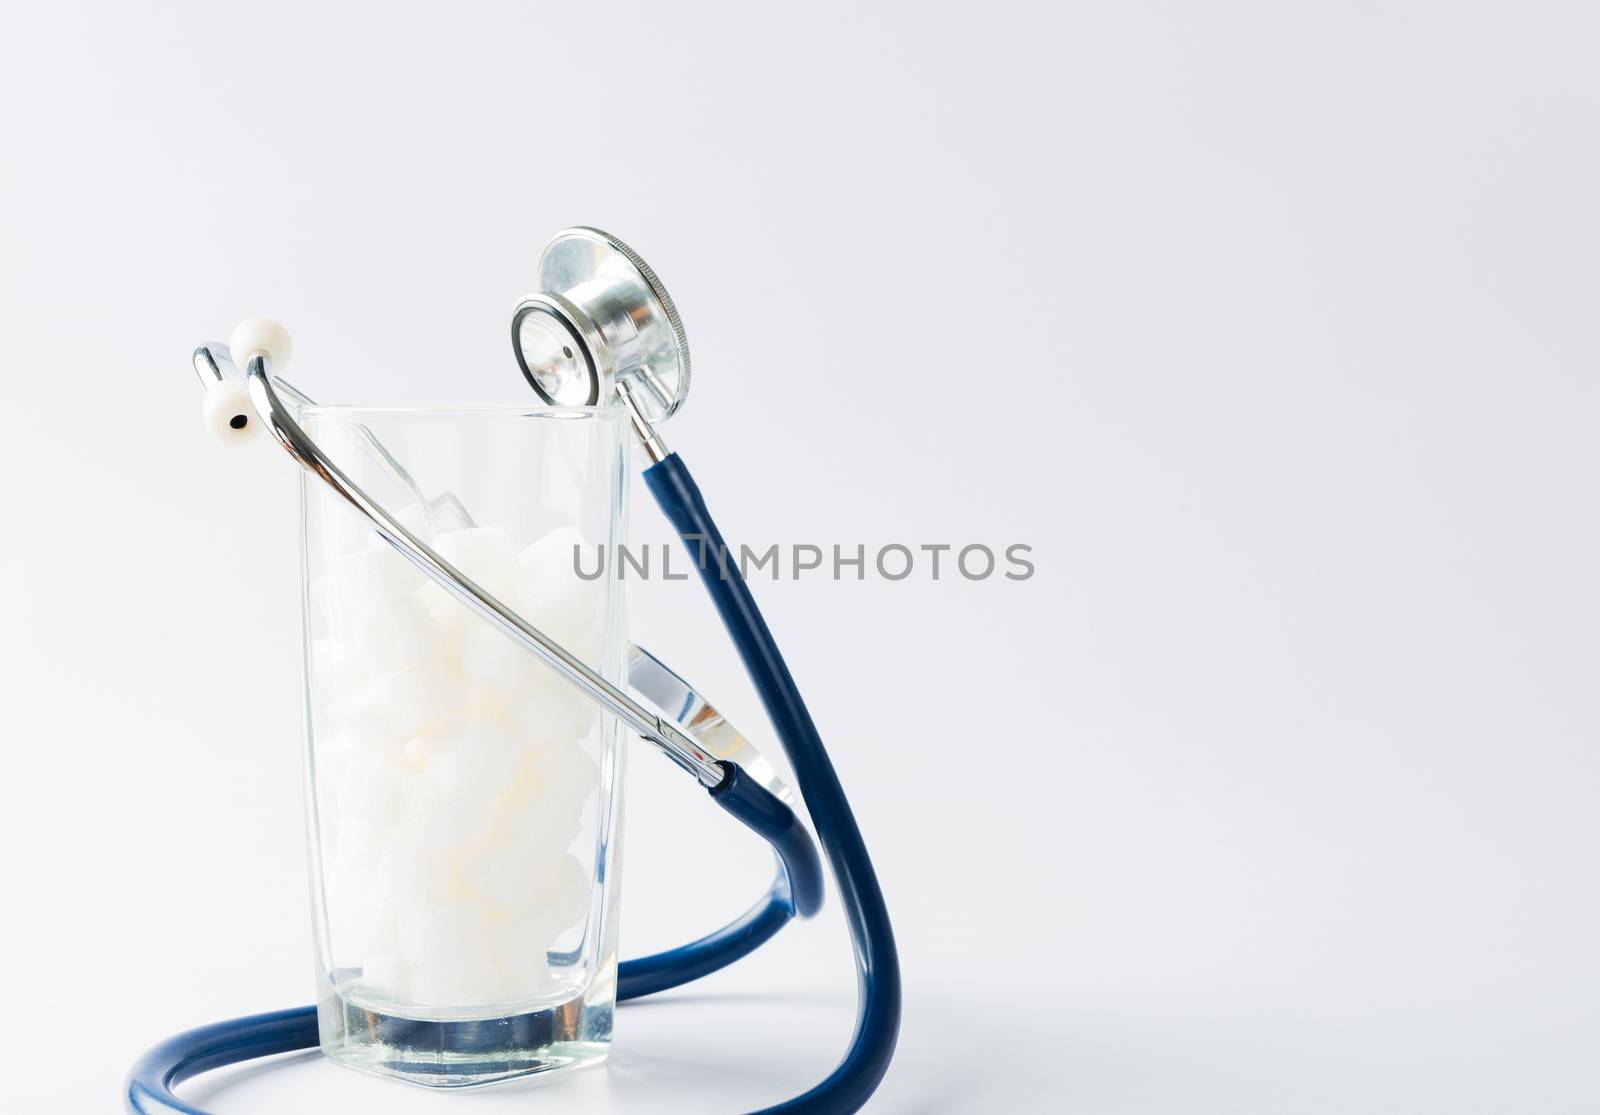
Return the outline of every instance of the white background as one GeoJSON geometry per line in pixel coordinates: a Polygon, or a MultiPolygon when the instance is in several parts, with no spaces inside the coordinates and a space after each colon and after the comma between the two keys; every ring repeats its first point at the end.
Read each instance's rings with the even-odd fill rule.
{"type": "MultiPolygon", "coordinates": [[[[505,336],[550,232],[592,222],[632,240],[670,283],[693,339],[696,391],[669,428],[731,538],[754,543],[1030,543],[1039,569],[1029,582],[791,580],[758,588],[861,818],[896,920],[908,993],[901,1053],[872,1109],[885,1112],[1591,1112],[1600,1107],[1596,519],[1600,12],[1591,4],[1056,5],[226,4],[14,4],[0,24],[0,274],[4,770],[0,783],[7,1110],[115,1111],[122,1072],[142,1048],[180,1027],[309,1000],[312,962],[302,836],[295,488],[292,465],[266,446],[227,456],[202,435],[188,351],[253,312],[281,317],[296,336],[295,380],[330,401],[522,400],[505,336]]],[[[851,959],[837,907],[705,985],[623,1012],[609,1069],[473,1095],[434,1096],[304,1058],[187,1087],[218,1112],[744,1111],[819,1080],[843,1049],[853,1014],[851,959]]],[[[743,908],[765,884],[767,860],[654,757],[634,762],[624,946],[631,955],[688,937],[743,908]]],[[[763,716],[695,583],[655,583],[632,591],[633,629],[763,739],[763,716]]],[[[637,488],[635,539],[668,537],[637,488]]]]}

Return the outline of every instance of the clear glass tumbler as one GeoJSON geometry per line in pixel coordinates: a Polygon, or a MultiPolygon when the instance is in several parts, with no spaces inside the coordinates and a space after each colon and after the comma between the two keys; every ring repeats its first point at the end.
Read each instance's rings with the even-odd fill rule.
{"type": "MultiPolygon", "coordinates": [[[[621,769],[618,723],[574,687],[414,569],[318,480],[307,475],[302,498],[310,836],[322,1049],[341,1063],[435,1087],[467,1086],[597,1060],[609,1050],[615,996],[621,769]]],[[[597,575],[598,546],[612,553],[625,534],[627,432],[618,409],[564,408],[367,409],[316,407],[302,413],[303,425],[351,479],[465,574],[619,686],[625,682],[626,633],[622,591],[615,578],[597,575]]]]}

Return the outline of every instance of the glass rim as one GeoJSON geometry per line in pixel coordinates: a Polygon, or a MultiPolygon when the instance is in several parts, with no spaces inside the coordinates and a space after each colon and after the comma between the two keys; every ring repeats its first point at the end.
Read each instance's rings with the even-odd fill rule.
{"type": "Polygon", "coordinates": [[[357,419],[368,416],[429,418],[508,417],[581,419],[590,418],[615,422],[625,421],[625,409],[615,405],[594,406],[558,405],[534,403],[356,405],[346,404],[317,404],[300,408],[300,417],[311,419],[357,419]]]}

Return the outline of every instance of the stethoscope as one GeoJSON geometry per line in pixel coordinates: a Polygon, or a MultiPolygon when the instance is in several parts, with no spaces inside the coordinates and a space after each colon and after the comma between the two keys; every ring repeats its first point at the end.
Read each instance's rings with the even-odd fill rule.
{"type": "MultiPolygon", "coordinates": [[[[382,540],[456,599],[580,689],[700,783],[723,809],[770,844],[778,862],[777,876],[764,898],[733,923],[679,948],[619,964],[617,999],[629,1000],[691,982],[747,956],[795,917],[809,917],[819,909],[825,892],[820,859],[808,831],[785,801],[793,796],[772,768],[695,690],[641,647],[630,650],[628,685],[668,715],[656,712],[607,679],[464,575],[367,495],[300,426],[296,412],[312,400],[280,377],[292,350],[284,327],[259,317],[240,324],[227,344],[197,348],[193,364],[206,389],[202,418],[218,439],[241,443],[265,427],[299,464],[363,517],[382,540]]],[[[658,277],[632,249],[608,233],[579,226],[554,236],[540,257],[540,290],[519,302],[512,321],[513,352],[528,383],[549,406],[595,406],[612,399],[623,408],[652,463],[643,473],[647,487],[693,557],[729,552],[687,467],[654,428],[680,408],[688,391],[690,360],[681,318],[658,277]]],[[[745,582],[732,563],[696,561],[701,577],[777,732],[839,889],[857,960],[858,1008],[853,1039],[840,1065],[812,1089],[761,1114],[856,1112],[871,1095],[887,1070],[898,1035],[901,993],[896,947],[881,890],[847,799],[799,691],[745,582]]],[[[319,1045],[314,1005],[218,1022],[173,1036],[145,1053],[129,1074],[125,1097],[132,1112],[205,1114],[174,1096],[174,1087],[201,1072],[246,1060],[319,1045]]],[[[366,433],[357,439],[399,482],[416,492],[409,476],[376,438],[366,433]]]]}

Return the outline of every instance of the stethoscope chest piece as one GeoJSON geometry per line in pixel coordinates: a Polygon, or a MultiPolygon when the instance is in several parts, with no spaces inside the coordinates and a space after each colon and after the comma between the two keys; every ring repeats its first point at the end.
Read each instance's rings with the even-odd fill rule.
{"type": "Polygon", "coordinates": [[[553,405],[593,406],[608,402],[619,385],[648,422],[659,422],[676,412],[687,396],[690,378],[690,358],[682,322],[666,289],[649,266],[621,240],[594,228],[576,227],[557,234],[545,247],[539,265],[540,290],[519,301],[512,322],[512,344],[525,378],[544,401],[553,405]]]}

